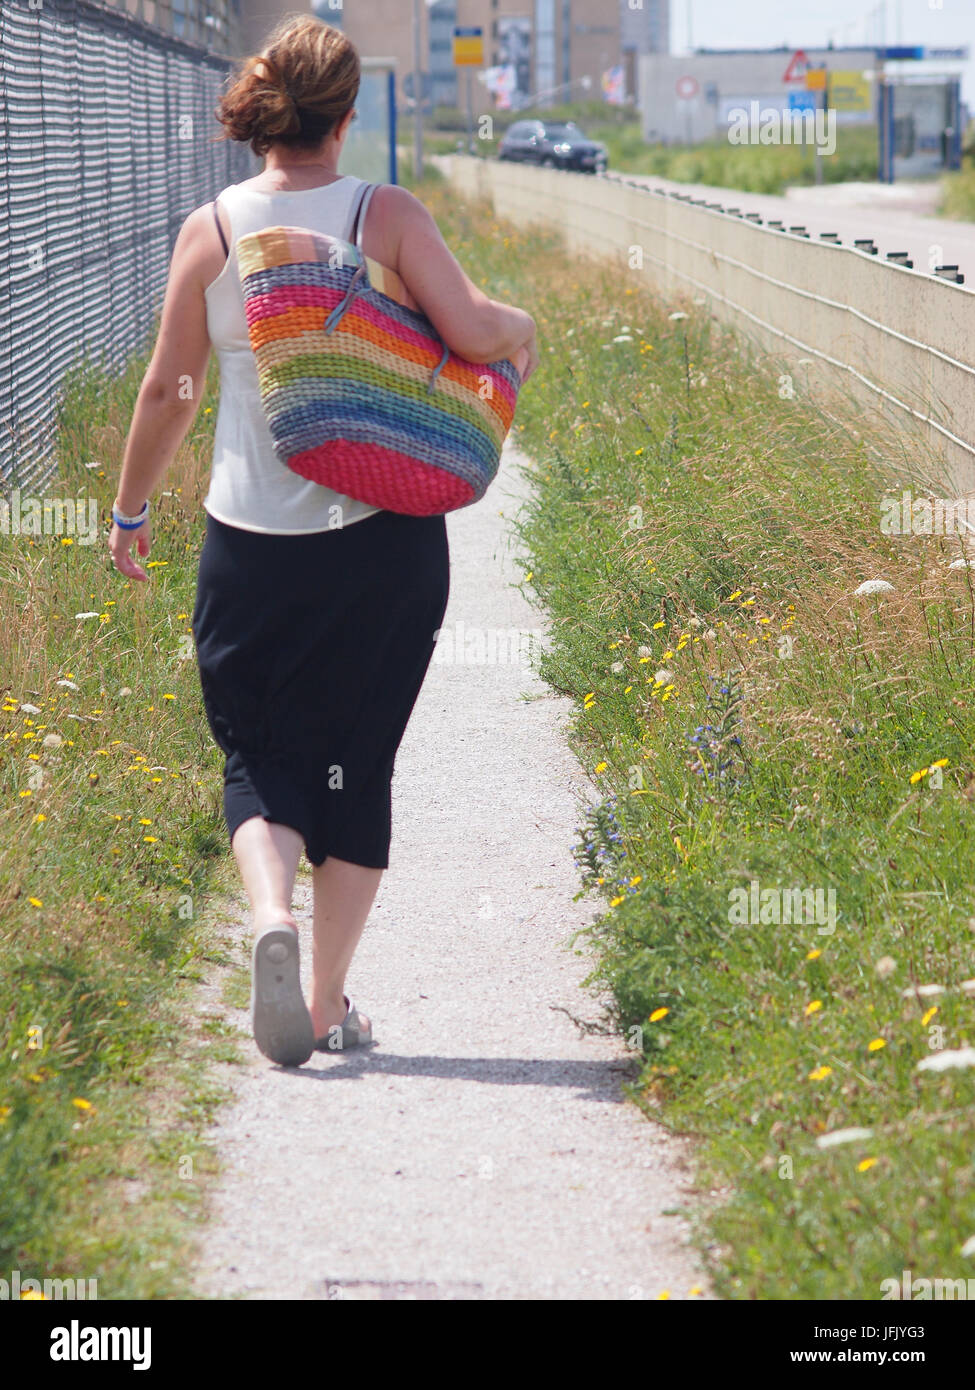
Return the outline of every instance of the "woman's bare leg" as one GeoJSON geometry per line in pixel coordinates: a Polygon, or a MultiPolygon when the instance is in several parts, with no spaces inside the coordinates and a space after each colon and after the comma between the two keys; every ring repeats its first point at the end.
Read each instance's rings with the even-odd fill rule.
{"type": "MultiPolygon", "coordinates": [[[[346,975],[363,930],[383,873],[383,869],[371,869],[329,856],[322,865],[313,868],[314,909],[313,984],[309,1006],[317,1037],[325,1037],[332,1026],[341,1024],[346,1012],[343,998],[346,975]]],[[[369,1028],[369,1019],[361,1013],[364,1028],[369,1028]]]]}
{"type": "Polygon", "coordinates": [[[236,831],[231,843],[252,909],[255,931],[259,933],[270,925],[290,926],[298,933],[292,912],[292,896],[297,867],[303,847],[303,837],[291,827],[265,820],[260,816],[254,816],[241,824],[236,831]]]}

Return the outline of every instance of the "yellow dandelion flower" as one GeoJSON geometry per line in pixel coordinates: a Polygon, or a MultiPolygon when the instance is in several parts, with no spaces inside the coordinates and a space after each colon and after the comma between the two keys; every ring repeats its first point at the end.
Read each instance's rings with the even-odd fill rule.
{"type": "Polygon", "coordinates": [[[822,952],[821,948],[814,948],[807,953],[806,960],[813,960],[821,957],[822,952]]]}
{"type": "Polygon", "coordinates": [[[147,818],[141,818],[138,824],[147,825],[147,826],[152,824],[152,820],[147,818]]]}
{"type": "Polygon", "coordinates": [[[703,1294],[703,1288],[699,1285],[693,1285],[688,1291],[688,1297],[695,1297],[703,1294]]]}
{"type": "Polygon", "coordinates": [[[865,1172],[877,1163],[877,1157],[869,1157],[860,1161],[857,1165],[857,1172],[865,1172]]]}
{"type": "Polygon", "coordinates": [[[32,791],[29,789],[25,789],[20,792],[19,795],[22,798],[28,798],[32,796],[32,791]]]}
{"type": "Polygon", "coordinates": [[[610,901],[610,906],[615,907],[621,904],[624,900],[623,896],[618,896],[610,901]]]}
{"type": "Polygon", "coordinates": [[[668,1300],[672,1297],[670,1291],[665,1289],[666,1290],[662,1290],[658,1296],[658,1300],[668,1300]]]}
{"type": "Polygon", "coordinates": [[[662,620],[653,624],[652,627],[653,630],[657,630],[666,626],[666,622],[662,620]]]}
{"type": "Polygon", "coordinates": [[[602,761],[596,765],[595,769],[594,769],[596,773],[600,773],[606,770],[609,764],[605,761],[602,761]]]}
{"type": "Polygon", "coordinates": [[[92,1104],[87,1099],[79,1098],[73,1098],[71,1103],[77,1108],[85,1112],[91,1111],[93,1108],[92,1104]]]}
{"type": "Polygon", "coordinates": [[[910,778],[910,782],[912,785],[916,783],[928,774],[929,769],[925,767],[913,773],[910,778]]]}
{"type": "Polygon", "coordinates": [[[929,1008],[922,1017],[921,1022],[922,1027],[926,1026],[934,1017],[939,1011],[938,1006],[935,1005],[929,1008]]]}
{"type": "Polygon", "coordinates": [[[635,886],[642,881],[642,875],[636,875],[631,878],[629,882],[631,886],[635,886]]]}
{"type": "Polygon", "coordinates": [[[158,842],[158,837],[150,836],[144,836],[143,841],[147,843],[154,843],[158,842]]]}
{"type": "Polygon", "coordinates": [[[743,590],[737,590],[733,593],[732,593],[726,601],[732,601],[742,596],[743,590]]]}
{"type": "Polygon", "coordinates": [[[808,1074],[808,1079],[814,1081],[822,1080],[832,1074],[832,1068],[826,1065],[822,1065],[808,1074]]]}
{"type": "Polygon", "coordinates": [[[878,1051],[886,1046],[886,1039],[878,1037],[872,1040],[868,1045],[868,1050],[872,1052],[878,1051]]]}
{"type": "Polygon", "coordinates": [[[930,766],[931,769],[945,767],[949,765],[949,761],[946,757],[933,762],[930,766]]]}
{"type": "Polygon", "coordinates": [[[649,1017],[649,1022],[653,1023],[661,1020],[669,1013],[669,1009],[666,1007],[661,1007],[654,1011],[649,1017]]]}
{"type": "Polygon", "coordinates": [[[6,1120],[12,1112],[12,1107],[5,1105],[0,1105],[0,1123],[6,1120]]]}
{"type": "Polygon", "coordinates": [[[805,1008],[804,1012],[807,1017],[818,1011],[822,1008],[822,1001],[817,999],[810,1002],[805,1008]]]}
{"type": "Polygon", "coordinates": [[[42,900],[35,897],[29,897],[28,902],[32,905],[39,908],[43,905],[42,900]]]}
{"type": "Polygon", "coordinates": [[[47,818],[45,814],[39,811],[33,818],[35,823],[40,823],[46,821],[47,818]]]}

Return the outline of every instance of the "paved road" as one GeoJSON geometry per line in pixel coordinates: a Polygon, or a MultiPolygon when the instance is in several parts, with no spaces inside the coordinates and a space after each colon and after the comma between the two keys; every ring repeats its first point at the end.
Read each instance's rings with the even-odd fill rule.
{"type": "MultiPolygon", "coordinates": [[[[631,1074],[632,1058],[620,1040],[581,1033],[563,1011],[596,1020],[599,1002],[580,988],[589,960],[564,948],[570,932],[591,919],[593,906],[571,901],[578,884],[570,854],[578,794],[587,784],[563,739],[568,703],[554,697],[525,664],[433,664],[396,762],[392,861],[347,984],[375,1024],[375,1049],[323,1057],[290,1072],[270,1065],[247,1038],[245,1070],[229,1070],[238,1100],[223,1110],[212,1135],[224,1165],[195,1283],[201,1297],[400,1299],[584,1299],[683,1298],[702,1280],[682,1220],[666,1213],[689,1200],[685,1147],[621,1099],[620,1080],[631,1074]]],[[[453,578],[445,629],[536,629],[541,618],[509,584],[517,576],[505,517],[525,483],[516,471],[523,457],[510,448],[489,498],[448,518],[453,578]]],[[[301,880],[296,904],[308,966],[308,887],[301,880]]],[[[240,924],[232,929],[243,956],[250,934],[240,924]]],[[[226,1013],[246,1029],[246,1013],[226,1013]]]]}
{"type": "Polygon", "coordinates": [[[939,191],[935,183],[876,184],[852,183],[790,188],[784,196],[759,194],[698,184],[683,184],[655,176],[606,174],[699,197],[784,222],[786,226],[803,225],[814,239],[822,232],[836,232],[844,244],[852,245],[857,238],[873,237],[881,260],[890,251],[909,251],[915,269],[929,272],[937,264],[958,264],[967,285],[975,284],[975,223],[951,221],[934,216],[939,191]]]}

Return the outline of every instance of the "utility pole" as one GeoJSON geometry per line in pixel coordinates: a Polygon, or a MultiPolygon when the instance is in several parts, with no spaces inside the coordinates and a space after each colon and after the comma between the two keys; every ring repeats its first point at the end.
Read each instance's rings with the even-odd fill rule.
{"type": "Polygon", "coordinates": [[[413,63],[414,117],[414,177],[419,180],[423,174],[422,82],[421,13],[422,0],[413,0],[413,63]]]}

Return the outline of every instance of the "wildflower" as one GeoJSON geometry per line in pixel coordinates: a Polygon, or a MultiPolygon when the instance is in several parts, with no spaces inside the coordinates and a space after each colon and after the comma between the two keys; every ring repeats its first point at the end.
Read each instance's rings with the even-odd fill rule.
{"type": "Polygon", "coordinates": [[[596,765],[595,769],[594,769],[596,773],[600,773],[606,770],[609,764],[605,761],[602,761],[596,765]]]}
{"type": "Polygon", "coordinates": [[[892,957],[888,956],[884,956],[877,961],[874,968],[877,975],[882,979],[886,979],[896,968],[896,963],[892,957]]]}
{"type": "Polygon", "coordinates": [[[655,672],[655,681],[662,685],[673,680],[673,672],[665,668],[661,668],[655,672]]]}
{"type": "Polygon", "coordinates": [[[144,836],[143,841],[147,843],[154,843],[158,842],[158,837],[152,836],[144,836]]]}
{"type": "Polygon", "coordinates": [[[921,1026],[926,1027],[938,1012],[938,1006],[934,1005],[925,1012],[921,1020],[921,1026]]]}
{"type": "Polygon", "coordinates": [[[84,1112],[92,1111],[93,1107],[92,1104],[86,1099],[80,1098],[73,1098],[72,1103],[73,1105],[84,1112]]]}
{"type": "Polygon", "coordinates": [[[162,698],[166,700],[174,700],[177,698],[175,694],[164,694],[162,698]]]}
{"type": "Polygon", "coordinates": [[[807,953],[806,960],[813,960],[819,958],[822,953],[821,948],[814,948],[807,953]]]}
{"type": "Polygon", "coordinates": [[[943,1071],[949,1069],[961,1069],[975,1067],[975,1048],[967,1047],[960,1049],[939,1051],[934,1053],[918,1062],[916,1071],[943,1071]]]}
{"type": "Polygon", "coordinates": [[[879,1037],[872,1040],[868,1045],[868,1051],[873,1052],[878,1051],[886,1046],[886,1040],[879,1037]]]}
{"type": "Polygon", "coordinates": [[[41,709],[34,705],[29,703],[24,703],[19,706],[19,710],[27,715],[37,715],[41,713],[41,709]]]}
{"type": "Polygon", "coordinates": [[[63,740],[61,736],[55,733],[50,733],[45,735],[42,741],[42,746],[50,748],[57,748],[62,744],[63,740]]]}
{"type": "Polygon", "coordinates": [[[57,686],[75,691],[79,691],[79,686],[71,680],[66,678],[62,678],[55,682],[57,686]]]}
{"type": "Polygon", "coordinates": [[[872,1128],[850,1127],[845,1129],[833,1131],[816,1138],[816,1146],[821,1149],[833,1147],[856,1141],[869,1139],[873,1133],[872,1128]]]}
{"type": "Polygon", "coordinates": [[[873,579],[865,581],[854,591],[855,595],[867,595],[883,593],[894,592],[894,586],[887,581],[882,579],[873,579]]]}
{"type": "Polygon", "coordinates": [[[807,1017],[818,1011],[822,1008],[822,1001],[817,999],[810,1002],[805,1008],[804,1012],[807,1017]]]}
{"type": "Polygon", "coordinates": [[[669,314],[669,321],[679,321],[686,320],[688,317],[687,313],[680,311],[676,311],[669,314]]]}
{"type": "Polygon", "coordinates": [[[661,1020],[669,1013],[669,1009],[666,1007],[661,1007],[654,1011],[649,1017],[649,1022],[653,1023],[661,1020]]]}
{"type": "Polygon", "coordinates": [[[613,674],[620,674],[624,669],[624,664],[621,660],[616,662],[612,663],[610,669],[613,674]]]}
{"type": "Polygon", "coordinates": [[[857,1171],[862,1172],[866,1171],[877,1163],[877,1157],[870,1157],[862,1160],[857,1164],[857,1171]]]}
{"type": "Polygon", "coordinates": [[[814,1081],[823,1080],[831,1074],[833,1069],[826,1065],[822,1065],[808,1074],[808,1079],[814,1081]]]}
{"type": "Polygon", "coordinates": [[[89,611],[85,612],[75,613],[75,620],[85,620],[91,618],[95,618],[99,617],[99,613],[95,611],[89,611]]]}
{"type": "Polygon", "coordinates": [[[35,897],[29,897],[28,902],[32,905],[39,908],[43,905],[41,900],[35,897]]]}

